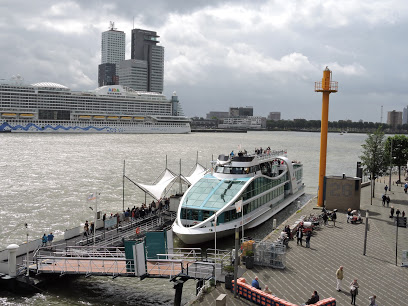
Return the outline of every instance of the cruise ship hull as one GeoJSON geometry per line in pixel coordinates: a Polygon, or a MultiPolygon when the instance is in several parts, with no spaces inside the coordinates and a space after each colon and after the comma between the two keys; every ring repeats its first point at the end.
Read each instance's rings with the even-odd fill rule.
{"type": "MultiPolygon", "coordinates": [[[[256,227],[267,221],[279,212],[296,201],[301,196],[305,193],[303,186],[295,193],[287,197],[280,203],[272,208],[268,207],[264,207],[256,211],[251,215],[246,216],[244,220],[244,229],[248,229],[256,227]]],[[[215,232],[209,228],[198,228],[194,229],[186,227],[182,228],[175,222],[173,225],[173,232],[186,244],[199,244],[208,241],[214,240],[215,236],[215,232]]],[[[224,225],[220,225],[216,227],[216,233],[217,239],[231,235],[235,232],[235,227],[241,228],[243,222],[239,219],[224,225]]]]}
{"type": "Polygon", "coordinates": [[[190,133],[191,131],[189,126],[168,126],[165,124],[133,124],[129,122],[71,122],[63,124],[59,122],[38,122],[31,120],[29,121],[21,120],[17,122],[8,122],[3,119],[0,123],[0,132],[27,133],[25,132],[44,133],[107,133],[152,134],[179,134],[190,133]]]}

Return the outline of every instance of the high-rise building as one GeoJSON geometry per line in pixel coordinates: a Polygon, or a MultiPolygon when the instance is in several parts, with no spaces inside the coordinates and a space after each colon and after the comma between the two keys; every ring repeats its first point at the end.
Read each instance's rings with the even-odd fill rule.
{"type": "MultiPolygon", "coordinates": [[[[164,66],[164,47],[156,45],[159,43],[157,32],[139,29],[132,29],[131,52],[131,59],[136,60],[143,61],[147,61],[147,91],[163,93],[164,66]]],[[[120,80],[118,81],[122,84],[120,80]]]]}
{"type": "Polygon", "coordinates": [[[117,84],[117,66],[119,62],[125,59],[125,48],[126,44],[125,39],[125,33],[116,29],[111,21],[109,30],[102,33],[101,54],[101,64],[98,68],[98,80],[99,86],[110,85],[117,84]],[[115,66],[111,65],[114,64],[115,66]]]}
{"type": "Polygon", "coordinates": [[[390,112],[388,112],[387,120],[387,124],[393,129],[398,129],[396,128],[400,125],[402,125],[402,112],[398,112],[394,110],[390,112]]]}
{"type": "Polygon", "coordinates": [[[402,123],[403,124],[408,124],[408,106],[404,108],[403,107],[402,123]]]}

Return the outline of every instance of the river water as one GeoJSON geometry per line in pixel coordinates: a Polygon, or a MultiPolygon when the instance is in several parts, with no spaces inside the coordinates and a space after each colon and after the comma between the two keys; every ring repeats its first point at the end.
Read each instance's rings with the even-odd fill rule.
{"type": "MultiPolygon", "coordinates": [[[[241,148],[251,152],[256,148],[269,146],[274,150],[287,150],[288,158],[304,162],[304,180],[307,194],[297,206],[303,205],[310,197],[317,195],[320,143],[320,134],[304,132],[250,132],[245,133],[193,133],[184,135],[90,134],[18,134],[6,133],[0,134],[0,177],[1,181],[0,196],[0,250],[12,243],[20,244],[25,238],[24,222],[28,222],[30,239],[40,238],[43,233],[53,232],[57,239],[62,236],[64,231],[93,219],[93,212],[89,209],[88,194],[99,191],[98,209],[108,213],[122,211],[123,201],[122,179],[124,164],[126,175],[134,181],[152,184],[165,168],[167,154],[167,167],[174,172],[187,176],[197,162],[209,168],[211,159],[241,148]]],[[[164,305],[171,304],[175,293],[169,280],[140,280],[132,278],[118,278],[114,280],[106,277],[91,277],[70,281],[68,286],[52,288],[46,293],[24,298],[9,295],[0,297],[0,304],[57,305],[99,305],[103,304],[164,305]]],[[[367,136],[363,134],[343,134],[331,133],[328,137],[327,165],[326,174],[354,176],[362,146],[367,136]]],[[[125,208],[144,203],[144,193],[130,182],[125,181],[125,208]]],[[[185,303],[194,295],[195,285],[192,280],[185,284],[183,295],[185,303]]],[[[247,233],[256,238],[263,238],[272,225],[267,224],[247,233]]],[[[295,207],[277,216],[278,224],[299,207],[295,207]]],[[[232,245],[232,239],[225,239],[226,245],[232,245]]],[[[176,245],[181,246],[181,242],[176,239],[176,245]]],[[[147,197],[148,204],[153,199],[147,197]]]]}

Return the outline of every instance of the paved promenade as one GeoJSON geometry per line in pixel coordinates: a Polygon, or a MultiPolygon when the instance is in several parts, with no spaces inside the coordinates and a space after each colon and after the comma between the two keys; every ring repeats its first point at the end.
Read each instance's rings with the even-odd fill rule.
{"type": "MultiPolygon", "coordinates": [[[[251,270],[246,270],[243,276],[250,283],[256,275],[259,279],[262,289],[267,284],[274,295],[293,303],[300,304],[305,302],[312,294],[313,290],[317,290],[320,298],[335,297],[338,305],[350,305],[351,299],[348,288],[351,281],[356,277],[360,286],[356,302],[357,305],[369,305],[368,297],[375,294],[379,306],[385,305],[400,306],[408,305],[408,267],[401,267],[402,250],[408,250],[408,228],[398,227],[398,266],[396,266],[396,227],[389,215],[390,208],[382,206],[381,197],[388,179],[381,179],[376,185],[375,198],[370,206],[370,187],[363,188],[361,198],[361,209],[363,218],[367,208],[370,212],[366,257],[363,253],[365,224],[353,224],[347,223],[346,212],[338,212],[338,217],[335,228],[332,223],[315,232],[311,239],[311,249],[295,245],[297,241],[290,241],[286,257],[286,268],[282,270],[256,266],[251,270]],[[336,278],[335,273],[339,266],[344,266],[344,276],[341,293],[336,290],[336,278]]],[[[227,293],[227,305],[254,305],[245,299],[234,299],[232,292],[224,290],[223,283],[204,296],[204,300],[199,302],[200,305],[215,305],[215,299],[222,293],[227,293]]],[[[308,204],[282,224],[277,231],[273,231],[266,239],[275,240],[282,228],[286,225],[292,226],[300,216],[312,213],[318,214],[322,211],[316,208],[317,199],[313,198],[308,204]]],[[[388,193],[391,199],[390,205],[408,213],[408,196],[400,186],[392,185],[392,191],[388,193]]]]}

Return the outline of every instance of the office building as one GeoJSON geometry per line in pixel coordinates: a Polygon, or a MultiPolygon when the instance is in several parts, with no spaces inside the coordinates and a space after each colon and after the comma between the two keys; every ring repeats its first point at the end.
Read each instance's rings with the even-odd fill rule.
{"type": "Polygon", "coordinates": [[[402,125],[402,112],[398,112],[394,110],[390,112],[388,112],[387,120],[387,124],[391,127],[390,128],[394,130],[397,129],[398,126],[402,125]]]}
{"type": "Polygon", "coordinates": [[[408,106],[404,108],[403,109],[402,122],[403,126],[404,124],[408,124],[408,106]]]}
{"type": "Polygon", "coordinates": [[[101,52],[101,64],[98,68],[98,80],[99,86],[110,85],[118,84],[117,79],[117,66],[119,62],[125,59],[125,48],[126,44],[125,39],[125,33],[116,29],[111,21],[109,30],[102,33],[101,52]]]}
{"type": "Polygon", "coordinates": [[[232,117],[244,117],[253,116],[253,107],[251,106],[247,106],[245,107],[230,107],[229,110],[229,116],[232,117]]]}
{"type": "MultiPolygon", "coordinates": [[[[146,78],[147,86],[147,91],[163,93],[164,65],[164,47],[156,45],[159,43],[157,32],[139,29],[132,29],[131,52],[131,60],[145,61],[147,66],[147,74],[146,78]]],[[[146,81],[140,81],[140,83],[144,83],[146,81]]],[[[121,80],[119,79],[120,84],[122,84],[121,80]]]]}
{"type": "Polygon", "coordinates": [[[226,118],[229,116],[229,112],[214,111],[210,111],[210,112],[206,114],[206,119],[211,119],[215,118],[219,119],[226,118]]]}
{"type": "Polygon", "coordinates": [[[268,116],[269,121],[270,120],[277,121],[281,120],[281,113],[279,112],[270,112],[268,116]]]}
{"type": "Polygon", "coordinates": [[[119,85],[126,86],[133,89],[137,91],[143,91],[148,92],[148,65],[147,61],[137,60],[131,59],[129,60],[125,60],[120,62],[118,66],[119,85]]]}

